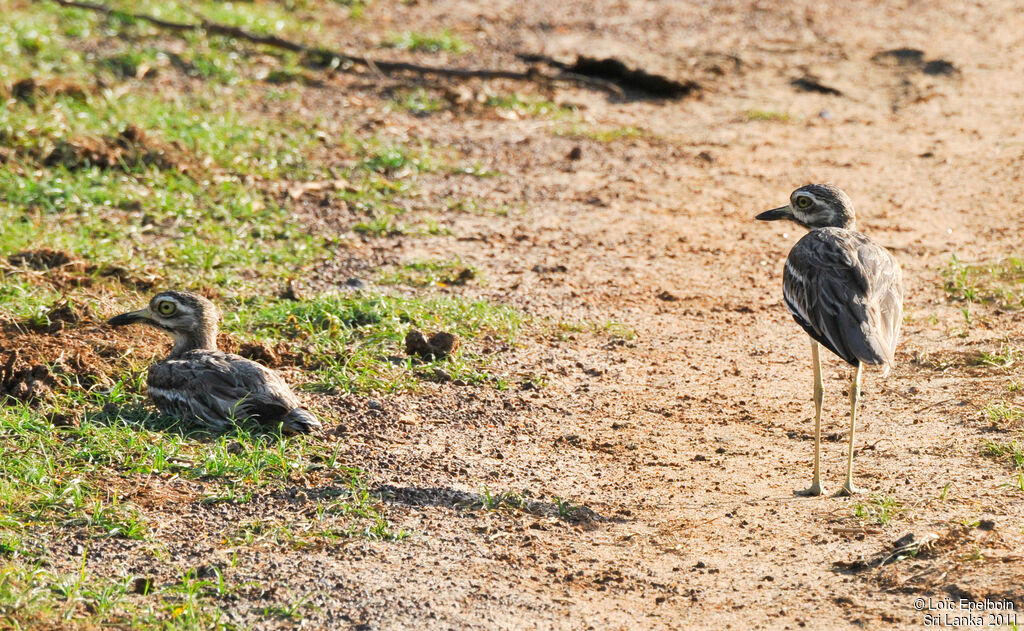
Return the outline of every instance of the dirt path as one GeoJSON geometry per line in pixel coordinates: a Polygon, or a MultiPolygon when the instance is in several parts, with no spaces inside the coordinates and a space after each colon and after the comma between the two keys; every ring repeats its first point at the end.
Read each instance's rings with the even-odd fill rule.
{"type": "MultiPolygon", "coordinates": [[[[999,486],[1008,478],[1005,464],[983,457],[980,445],[991,433],[981,408],[1004,397],[1013,374],[965,367],[962,354],[1018,343],[1023,333],[1019,313],[990,314],[961,338],[963,315],[945,295],[941,273],[955,252],[963,260],[992,260],[1020,251],[1021,146],[1023,20],[1008,3],[956,9],[892,3],[859,9],[813,3],[783,8],[747,3],[698,7],[663,3],[623,3],[595,17],[575,7],[542,10],[537,2],[493,6],[479,22],[516,25],[507,45],[534,39],[547,53],[605,52],[676,72],[701,71],[707,90],[701,101],[610,104],[595,96],[573,94],[598,126],[639,126],[647,135],[609,143],[550,136],[533,120],[413,122],[415,133],[460,147],[510,176],[494,193],[523,202],[525,210],[501,222],[480,222],[474,239],[408,245],[406,252],[458,254],[484,269],[489,283],[481,292],[546,318],[621,322],[636,331],[636,340],[617,343],[588,334],[526,346],[519,361],[547,375],[541,393],[521,396],[521,411],[502,428],[470,428],[450,444],[447,429],[419,433],[411,450],[433,450],[441,462],[466,463],[468,477],[425,476],[417,483],[473,492],[482,484],[573,498],[599,514],[583,525],[510,517],[476,517],[471,536],[451,510],[409,502],[428,515],[430,535],[405,549],[374,548],[399,584],[383,586],[388,613],[366,614],[393,628],[427,616],[440,626],[606,628],[757,628],[918,627],[924,622],[913,598],[959,596],[1021,599],[1022,564],[964,560],[979,550],[992,559],[1020,557],[1022,496],[999,486]],[[896,373],[884,381],[869,373],[864,392],[856,471],[868,497],[804,499],[791,494],[811,476],[809,343],[781,305],[781,261],[798,235],[795,227],[754,223],[754,212],[783,204],[792,188],[808,181],[832,181],[848,191],[858,206],[861,228],[894,250],[905,270],[908,315],[896,373]],[[883,555],[905,533],[938,533],[946,547],[908,567],[859,570],[836,565],[883,555]],[[872,56],[898,47],[921,48],[926,59],[950,59],[958,71],[938,76],[872,56]],[[897,515],[883,526],[854,516],[857,505],[881,496],[899,503],[897,515]],[[788,82],[808,74],[845,93],[840,97],[798,92],[788,82]],[[994,519],[995,531],[959,531],[959,523],[994,519]],[[565,272],[535,273],[534,265],[565,266],[565,272]],[[705,70],[714,61],[723,76],[705,70]],[[579,145],[580,160],[566,158],[579,145]]],[[[826,363],[825,481],[833,492],[841,482],[848,370],[832,357],[826,363]]],[[[463,13],[464,5],[413,9],[425,22],[463,13]]],[[[411,484],[399,467],[394,484],[411,484]]]]}

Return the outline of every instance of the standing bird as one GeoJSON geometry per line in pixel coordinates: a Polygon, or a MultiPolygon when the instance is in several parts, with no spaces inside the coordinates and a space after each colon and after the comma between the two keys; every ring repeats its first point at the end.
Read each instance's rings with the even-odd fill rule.
{"type": "Polygon", "coordinates": [[[850,431],[846,479],[840,494],[851,495],[859,490],[853,484],[854,433],[863,364],[883,365],[885,376],[894,364],[894,355],[902,320],[902,274],[898,263],[890,252],[866,236],[854,230],[855,218],[852,201],[843,191],[832,185],[810,184],[797,189],[790,195],[790,204],[758,214],[755,219],[766,221],[788,219],[808,229],[809,233],[799,240],[789,253],[785,264],[783,286],[785,303],[796,321],[812,338],[812,361],[814,369],[815,435],[814,473],[811,487],[798,494],[816,496],[821,494],[820,467],[821,413],[823,397],[819,343],[855,367],[850,389],[850,431]]]}
{"type": "Polygon", "coordinates": [[[216,340],[220,315],[213,303],[201,296],[189,292],[165,291],[153,296],[147,308],[119,315],[109,320],[110,325],[119,326],[137,323],[147,324],[168,332],[175,341],[169,357],[149,367],[147,382],[149,397],[162,413],[183,418],[195,418],[217,432],[223,430],[235,421],[251,418],[271,427],[280,426],[283,432],[291,434],[307,433],[320,429],[321,425],[314,415],[302,407],[300,402],[278,373],[246,358],[217,350],[216,340]]]}

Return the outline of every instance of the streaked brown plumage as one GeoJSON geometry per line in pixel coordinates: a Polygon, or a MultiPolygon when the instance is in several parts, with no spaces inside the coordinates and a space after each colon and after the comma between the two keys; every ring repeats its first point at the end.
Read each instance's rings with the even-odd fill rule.
{"type": "Polygon", "coordinates": [[[786,305],[796,321],[812,337],[812,362],[814,367],[815,435],[814,474],[812,484],[803,494],[818,495],[822,492],[820,481],[820,423],[823,395],[818,344],[823,345],[855,368],[850,391],[851,420],[846,480],[841,493],[850,494],[856,492],[852,479],[854,435],[862,365],[883,365],[885,375],[892,368],[902,320],[902,275],[898,262],[886,249],[855,230],[855,215],[852,202],[844,192],[832,185],[810,184],[791,193],[789,205],[761,213],[756,218],[762,220],[788,219],[808,229],[808,233],[795,244],[785,262],[783,290],[786,305]]]}
{"type": "Polygon", "coordinates": [[[322,427],[316,417],[307,411],[278,373],[246,358],[216,349],[216,338],[220,315],[213,303],[202,297],[188,292],[166,291],[155,295],[147,308],[117,316],[108,322],[115,326],[142,323],[161,329],[172,335],[175,343],[168,358],[150,366],[147,381],[149,397],[161,412],[178,417],[197,420],[215,431],[224,430],[234,422],[250,418],[270,427],[280,426],[284,433],[309,433],[322,427]]]}

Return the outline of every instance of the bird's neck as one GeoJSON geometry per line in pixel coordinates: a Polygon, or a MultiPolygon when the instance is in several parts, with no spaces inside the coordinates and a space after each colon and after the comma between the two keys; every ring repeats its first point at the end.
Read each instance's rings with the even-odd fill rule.
{"type": "Polygon", "coordinates": [[[206,329],[205,331],[199,332],[173,332],[174,344],[169,357],[176,357],[193,350],[217,350],[216,337],[217,333],[216,329],[206,329]]]}

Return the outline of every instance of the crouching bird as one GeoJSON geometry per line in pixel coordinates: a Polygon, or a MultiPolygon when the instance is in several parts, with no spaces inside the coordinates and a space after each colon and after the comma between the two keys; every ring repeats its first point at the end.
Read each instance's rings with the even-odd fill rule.
{"type": "Polygon", "coordinates": [[[866,236],[856,231],[853,203],[844,192],[831,185],[810,184],[797,189],[790,195],[790,204],[756,215],[757,220],[790,220],[810,230],[792,248],[784,265],[783,290],[785,303],[796,321],[811,336],[815,411],[815,453],[812,486],[798,494],[821,495],[820,465],[821,412],[823,399],[819,343],[855,367],[850,389],[850,427],[846,479],[840,494],[849,495],[858,491],[853,482],[854,437],[862,367],[866,364],[883,366],[885,376],[892,367],[902,319],[902,276],[900,266],[891,253],[866,236]]]}
{"type": "Polygon", "coordinates": [[[189,292],[165,291],[154,296],[146,308],[116,316],[108,321],[109,325],[118,326],[141,323],[163,330],[173,336],[174,344],[169,356],[149,368],[147,382],[149,397],[160,411],[171,416],[198,421],[215,431],[224,430],[234,422],[252,418],[269,427],[280,427],[284,433],[294,434],[307,433],[320,429],[321,425],[315,416],[303,407],[293,392],[278,373],[246,358],[218,350],[216,342],[220,314],[212,302],[201,296],[189,292]]]}

